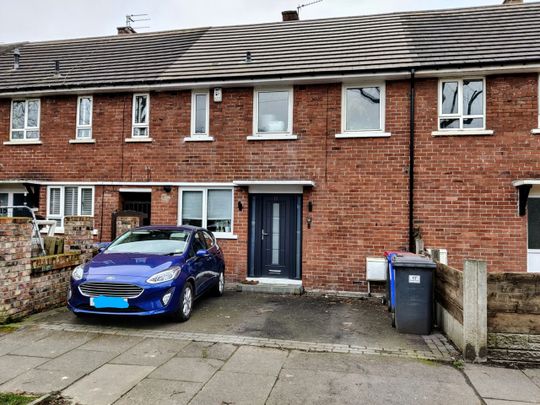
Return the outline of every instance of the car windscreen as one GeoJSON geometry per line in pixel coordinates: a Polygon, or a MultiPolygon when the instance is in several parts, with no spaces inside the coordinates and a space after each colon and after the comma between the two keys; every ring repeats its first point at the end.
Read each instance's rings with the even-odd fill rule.
{"type": "Polygon", "coordinates": [[[161,255],[176,254],[182,254],[186,248],[189,232],[180,230],[148,230],[144,229],[130,231],[123,235],[115,241],[106,249],[104,253],[140,253],[161,255]]]}

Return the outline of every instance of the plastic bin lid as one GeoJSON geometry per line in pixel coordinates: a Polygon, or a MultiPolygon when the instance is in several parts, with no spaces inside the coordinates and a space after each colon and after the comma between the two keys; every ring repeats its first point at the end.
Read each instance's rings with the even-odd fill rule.
{"type": "Polygon", "coordinates": [[[397,270],[400,268],[411,268],[436,269],[436,264],[432,260],[426,257],[418,255],[395,255],[392,260],[394,268],[397,270]]]}
{"type": "Polygon", "coordinates": [[[385,251],[384,254],[385,257],[388,257],[396,255],[415,255],[415,254],[410,252],[404,251],[399,251],[395,250],[397,251],[385,251]]]}

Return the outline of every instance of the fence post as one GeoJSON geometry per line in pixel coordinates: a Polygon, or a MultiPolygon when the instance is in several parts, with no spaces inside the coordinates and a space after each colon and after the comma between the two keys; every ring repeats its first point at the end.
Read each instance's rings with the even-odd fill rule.
{"type": "Polygon", "coordinates": [[[481,362],[486,361],[487,357],[487,265],[485,261],[466,260],[464,265],[463,280],[463,316],[464,354],[465,360],[475,362],[481,362]]]}

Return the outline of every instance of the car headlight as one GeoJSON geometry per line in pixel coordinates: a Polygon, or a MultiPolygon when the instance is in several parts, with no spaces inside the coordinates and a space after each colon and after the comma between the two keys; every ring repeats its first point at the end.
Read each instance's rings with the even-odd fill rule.
{"type": "Polygon", "coordinates": [[[79,265],[73,270],[72,275],[73,280],[77,281],[82,279],[84,271],[84,267],[83,265],[79,265]]]}
{"type": "Polygon", "coordinates": [[[156,284],[165,282],[170,281],[174,279],[179,275],[181,270],[180,267],[172,267],[167,270],[155,274],[146,280],[147,283],[152,284],[156,284]]]}

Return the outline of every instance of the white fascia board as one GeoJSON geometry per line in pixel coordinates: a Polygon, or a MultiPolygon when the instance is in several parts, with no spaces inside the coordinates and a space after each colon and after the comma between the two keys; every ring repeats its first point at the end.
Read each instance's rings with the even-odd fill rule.
{"type": "Polygon", "coordinates": [[[58,94],[91,94],[125,92],[173,91],[178,90],[205,89],[217,87],[225,88],[238,87],[246,87],[269,86],[273,85],[280,86],[289,86],[297,84],[338,83],[345,81],[368,79],[391,80],[405,79],[410,77],[410,71],[400,71],[402,72],[380,73],[344,74],[303,76],[297,77],[286,77],[266,79],[252,79],[222,80],[203,82],[199,81],[176,83],[145,85],[129,85],[86,87],[61,89],[41,90],[34,91],[30,90],[22,91],[0,92],[0,98],[27,97],[37,97],[58,94]]]}
{"type": "MultiPolygon", "coordinates": [[[[234,80],[196,81],[176,83],[145,85],[126,85],[82,87],[62,89],[13,91],[0,93],[0,98],[27,97],[36,97],[59,94],[75,94],[79,95],[104,93],[127,92],[169,91],[177,90],[210,88],[219,87],[223,88],[232,87],[249,87],[275,85],[313,84],[322,83],[340,83],[346,81],[367,79],[372,80],[376,79],[383,80],[396,80],[410,78],[410,69],[393,72],[349,74],[340,74],[320,75],[316,74],[296,77],[284,77],[265,79],[240,79],[234,80]]],[[[533,64],[520,64],[485,67],[445,69],[429,69],[423,70],[421,66],[415,68],[417,78],[475,75],[540,72],[540,63],[533,64]]],[[[79,85],[75,82],[74,86],[79,85]]]]}
{"type": "Polygon", "coordinates": [[[9,184],[16,183],[25,183],[45,185],[78,185],[85,186],[83,185],[102,186],[124,186],[147,187],[164,186],[187,187],[234,187],[235,183],[226,182],[222,183],[214,182],[133,182],[111,181],[75,181],[71,180],[65,181],[52,181],[30,180],[0,180],[0,184],[9,183],[9,184]]]}

